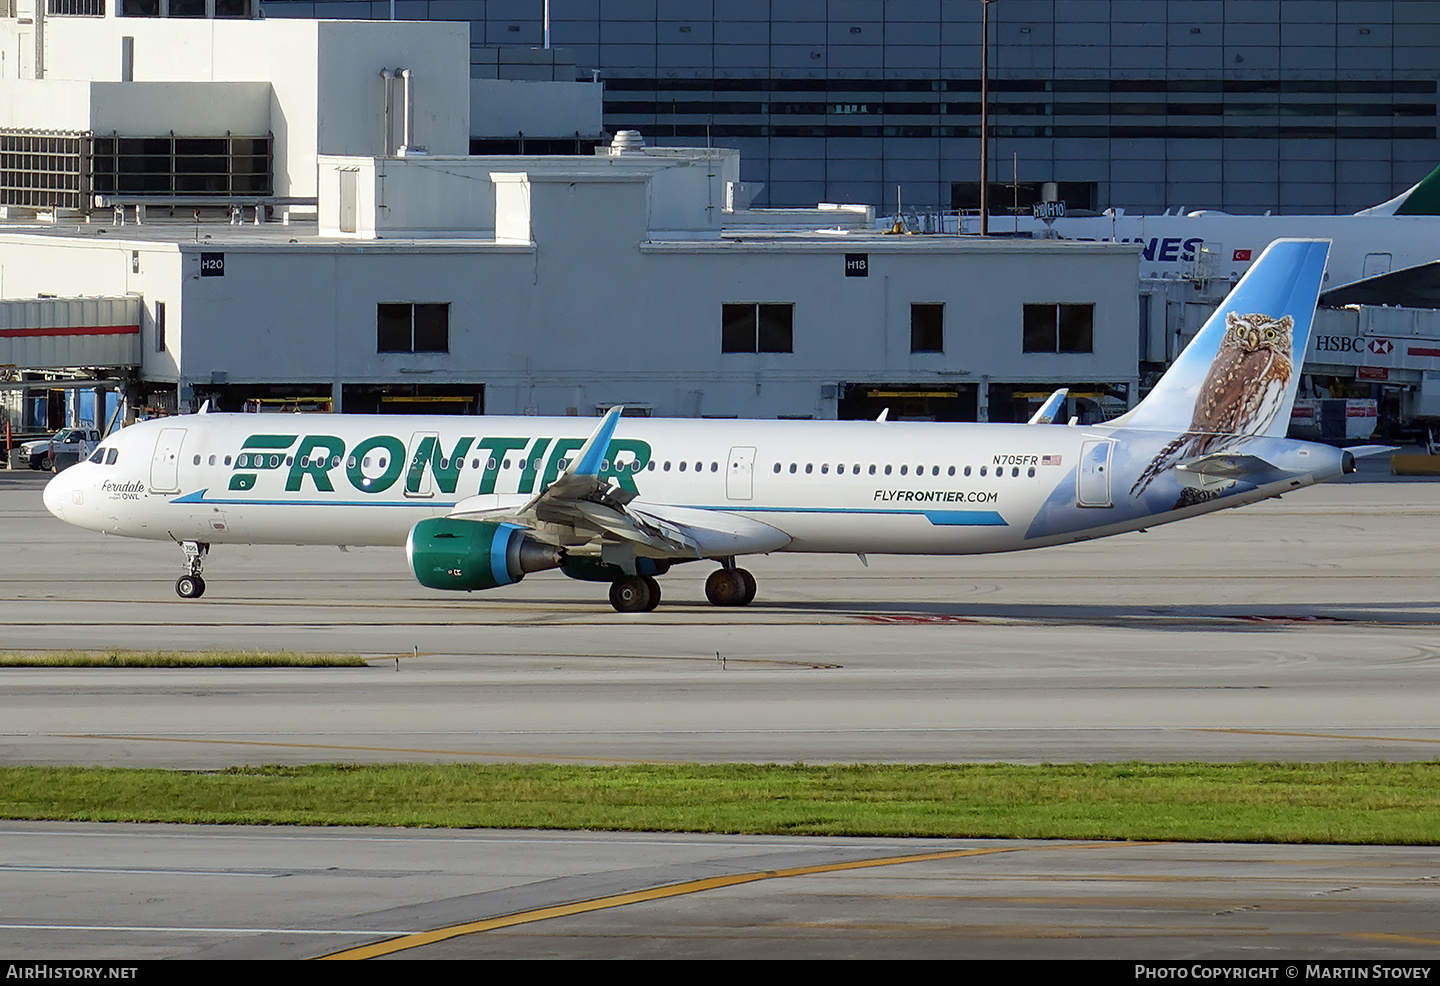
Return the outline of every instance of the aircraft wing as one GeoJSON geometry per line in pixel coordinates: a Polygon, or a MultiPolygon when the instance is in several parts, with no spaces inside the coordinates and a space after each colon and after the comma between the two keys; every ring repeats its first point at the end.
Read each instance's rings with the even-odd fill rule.
{"type": "Polygon", "coordinates": [[[789,544],[791,536],[769,525],[730,512],[641,502],[634,494],[598,476],[623,408],[611,407],[595,431],[557,479],[519,507],[467,507],[466,500],[458,504],[450,517],[510,523],[533,529],[542,524],[567,526],[609,540],[630,542],[649,556],[699,558],[775,551],[789,544]]]}

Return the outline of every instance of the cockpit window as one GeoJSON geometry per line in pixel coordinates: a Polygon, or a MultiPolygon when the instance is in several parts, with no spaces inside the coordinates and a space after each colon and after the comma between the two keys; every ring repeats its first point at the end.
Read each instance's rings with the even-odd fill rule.
{"type": "Polygon", "coordinates": [[[100,446],[89,456],[87,461],[96,464],[113,465],[117,461],[118,455],[118,449],[115,447],[110,447],[100,446]]]}
{"type": "Polygon", "coordinates": [[[106,450],[106,454],[105,465],[112,465],[116,463],[118,456],[118,449],[114,447],[111,447],[106,450]]]}
{"type": "Polygon", "coordinates": [[[98,448],[89,456],[88,461],[97,464],[103,464],[105,453],[110,450],[103,448],[98,448]]]}

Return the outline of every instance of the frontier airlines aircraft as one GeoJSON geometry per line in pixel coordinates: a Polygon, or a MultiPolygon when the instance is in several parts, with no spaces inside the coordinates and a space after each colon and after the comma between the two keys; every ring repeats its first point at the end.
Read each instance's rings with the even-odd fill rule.
{"type": "Polygon", "coordinates": [[[43,494],[47,509],[66,522],[108,534],[177,542],[187,558],[175,589],[185,599],[203,594],[202,563],[213,543],[404,545],[414,577],[428,588],[471,591],[518,583],[529,573],[556,568],[571,578],[610,584],[610,603],[621,612],[652,611],[661,597],[658,578],[678,563],[709,559],[718,565],[706,582],[706,596],[716,606],[745,605],[755,597],[757,583],[736,558],[770,552],[961,555],[1053,546],[1131,531],[1261,500],[1354,470],[1351,453],[1284,438],[1327,257],[1328,240],[1279,240],[1269,247],[1146,398],[1126,415],[1100,426],[1048,424],[1060,393],[1028,424],[857,422],[627,419],[614,407],[592,429],[574,417],[300,416],[206,413],[142,422],[106,438],[88,459],[54,477],[43,494]]]}

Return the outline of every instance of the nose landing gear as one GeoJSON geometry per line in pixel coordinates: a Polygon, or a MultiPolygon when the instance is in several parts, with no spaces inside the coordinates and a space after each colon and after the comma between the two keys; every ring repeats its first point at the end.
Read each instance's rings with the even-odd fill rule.
{"type": "Polygon", "coordinates": [[[187,574],[180,577],[175,584],[176,594],[182,598],[189,599],[198,598],[203,595],[206,587],[205,581],[200,575],[205,557],[208,553],[210,546],[208,542],[182,541],[180,545],[185,553],[187,574]]]}

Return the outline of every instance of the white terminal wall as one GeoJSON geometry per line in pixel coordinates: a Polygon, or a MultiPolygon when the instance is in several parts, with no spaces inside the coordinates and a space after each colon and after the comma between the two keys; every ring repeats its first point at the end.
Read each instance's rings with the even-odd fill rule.
{"type": "MultiPolygon", "coordinates": [[[[442,22],[404,22],[51,17],[46,20],[45,82],[121,82],[122,38],[134,38],[134,83],[269,83],[268,120],[274,143],[276,195],[304,197],[315,196],[317,154],[383,154],[384,84],[381,69],[410,68],[413,74],[413,142],[439,154],[464,154],[468,149],[469,130],[468,25],[442,22]]],[[[79,108],[61,108],[43,122],[25,107],[27,90],[37,79],[8,80],[21,95],[0,103],[33,123],[21,124],[0,116],[0,127],[27,126],[37,129],[86,129],[86,112],[79,108]]],[[[217,107],[206,133],[240,133],[259,123],[254,107],[232,99],[217,107]]],[[[0,44],[18,44],[17,26],[0,22],[0,44]]],[[[140,111],[134,114],[150,136],[149,125],[160,114],[140,111]]]]}
{"type": "Polygon", "coordinates": [[[549,191],[572,198],[569,217],[533,217],[533,244],[488,241],[97,243],[92,238],[0,237],[5,293],[145,294],[143,377],[202,386],[222,372],[228,382],[328,384],[335,392],[345,383],[482,384],[489,413],[588,413],[600,402],[645,402],[666,415],[835,415],[835,401],[822,399],[822,387],[842,381],[977,384],[988,381],[1050,383],[1134,381],[1137,357],[1134,251],[1112,244],[977,241],[938,237],[828,242],[648,241],[640,217],[644,182],[628,180],[585,184],[553,183],[549,191]],[[450,305],[450,351],[445,354],[377,354],[376,305],[385,302],[444,302],[450,305]],[[1023,304],[1095,302],[1095,351],[1091,354],[1024,354],[1021,350],[1023,304]],[[728,303],[776,302],[794,304],[793,354],[721,354],[721,310],[728,303]],[[910,354],[910,304],[945,303],[945,353],[910,354]],[[619,198],[637,218],[625,224],[603,223],[579,237],[567,221],[605,214],[619,198]],[[224,251],[225,276],[199,277],[201,251],[224,251]],[[167,302],[167,349],[154,350],[154,302],[167,302]],[[844,277],[845,253],[868,253],[870,277],[844,277]],[[132,248],[140,252],[141,274],[130,274],[132,248]]]}
{"type": "MultiPolygon", "coordinates": [[[[141,377],[169,380],[178,378],[182,348],[184,285],[181,250],[172,242],[130,241],[108,233],[72,237],[0,233],[0,296],[13,300],[49,294],[58,297],[110,297],[134,295],[141,299],[141,377]],[[157,351],[155,336],[157,303],[165,305],[166,349],[157,351]]],[[[198,269],[198,253],[202,246],[196,244],[195,261],[198,269]]]]}
{"type": "MultiPolygon", "coordinates": [[[[321,235],[366,238],[492,236],[495,226],[495,191],[491,183],[493,173],[525,173],[535,182],[563,184],[641,180],[645,197],[637,207],[646,230],[664,231],[671,237],[714,235],[729,221],[723,209],[727,184],[740,181],[740,153],[732,149],[684,149],[686,153],[641,153],[583,158],[556,156],[450,156],[434,155],[382,158],[322,155],[319,162],[321,235]],[[353,172],[357,190],[355,232],[345,232],[341,225],[341,174],[353,172]]],[[[563,198],[552,207],[560,217],[562,235],[588,236],[589,223],[609,222],[630,206],[611,205],[608,212],[582,219],[566,217],[563,198]]]]}
{"type": "Polygon", "coordinates": [[[237,135],[262,136],[271,130],[272,89],[268,82],[171,82],[129,83],[0,79],[0,128],[55,130],[136,136],[144,135],[215,136],[229,131],[237,135]]]}
{"type": "Polygon", "coordinates": [[[596,83],[470,79],[470,133],[479,136],[507,136],[521,134],[534,137],[597,136],[603,129],[603,86],[596,83]]]}

